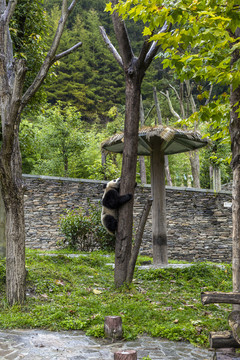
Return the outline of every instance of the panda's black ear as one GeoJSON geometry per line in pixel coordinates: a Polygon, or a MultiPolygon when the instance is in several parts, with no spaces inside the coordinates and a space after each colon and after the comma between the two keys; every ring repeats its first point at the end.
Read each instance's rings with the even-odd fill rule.
{"type": "Polygon", "coordinates": [[[107,186],[107,184],[104,184],[103,187],[104,190],[107,186]]]}

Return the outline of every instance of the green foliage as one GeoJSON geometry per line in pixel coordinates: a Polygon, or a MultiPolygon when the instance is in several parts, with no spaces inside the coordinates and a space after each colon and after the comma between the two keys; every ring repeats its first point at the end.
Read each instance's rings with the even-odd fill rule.
{"type": "MultiPolygon", "coordinates": [[[[123,75],[117,64],[112,57],[103,40],[99,31],[100,22],[98,14],[94,10],[90,10],[85,16],[78,15],[75,19],[72,27],[67,30],[62,38],[62,43],[60,51],[68,48],[80,40],[83,44],[82,48],[78,51],[71,54],[65,59],[63,59],[55,69],[56,77],[52,79],[52,83],[47,86],[47,92],[48,100],[51,104],[55,104],[57,100],[63,101],[75,106],[82,114],[85,120],[92,121],[98,121],[107,118],[107,112],[111,107],[124,101],[124,82],[123,75]]],[[[56,14],[56,8],[52,13],[56,14]]]]}
{"type": "Polygon", "coordinates": [[[108,249],[114,250],[115,238],[109,234],[107,232],[101,223],[101,206],[100,202],[96,205],[89,202],[88,200],[88,209],[86,213],[83,208],[75,209],[67,212],[67,214],[61,218],[60,224],[60,228],[65,237],[64,243],[68,245],[73,250],[79,249],[81,251],[91,251],[98,246],[101,250],[108,249]]]}
{"type": "Polygon", "coordinates": [[[224,264],[219,268],[216,264],[196,263],[192,267],[181,269],[173,268],[144,270],[136,268],[133,285],[129,288],[115,290],[113,276],[113,268],[107,264],[114,262],[114,254],[108,255],[98,252],[69,254],[63,250],[52,253],[27,249],[26,253],[27,279],[27,298],[24,305],[8,306],[3,281],[4,268],[0,267],[1,290],[0,299],[0,329],[27,328],[39,328],[53,330],[81,329],[94,336],[103,336],[104,317],[113,314],[122,316],[124,335],[124,339],[132,339],[144,333],[153,336],[162,336],[170,340],[183,340],[199,346],[208,347],[208,335],[210,331],[219,331],[228,329],[227,316],[232,307],[224,304],[203,306],[201,302],[200,293],[204,291],[220,291],[227,292],[232,291],[231,266],[224,264]]]}
{"type": "Polygon", "coordinates": [[[100,145],[103,140],[117,131],[121,128],[123,121],[121,114],[105,127],[97,124],[90,125],[83,121],[80,112],[73,106],[64,106],[60,101],[56,106],[43,108],[41,113],[36,114],[34,117],[27,116],[23,120],[20,130],[20,142],[23,160],[23,172],[42,175],[97,179],[110,179],[119,177],[121,165],[119,160],[120,156],[110,154],[107,156],[106,163],[102,164],[100,145]]]}
{"type": "MultiPolygon", "coordinates": [[[[25,85],[25,89],[29,87],[39,70],[43,60],[46,55],[47,47],[47,41],[49,30],[49,26],[46,13],[43,6],[43,0],[22,0],[17,2],[16,8],[11,19],[10,28],[11,38],[13,42],[14,58],[24,58],[26,61],[28,72],[27,70],[25,85]]],[[[31,102],[30,109],[34,103],[34,109],[42,102],[45,97],[45,95],[42,88],[31,102]]]]}
{"type": "MultiPolygon", "coordinates": [[[[124,19],[129,18],[135,21],[141,21],[145,26],[143,34],[150,36],[150,40],[158,41],[161,46],[162,50],[158,55],[161,59],[163,69],[170,69],[182,82],[186,79],[191,79],[197,82],[209,82],[219,87],[231,85],[233,89],[239,86],[239,61],[231,63],[232,52],[240,48],[240,43],[233,36],[240,18],[240,13],[235,5],[234,1],[219,0],[216,5],[216,1],[197,1],[185,0],[176,2],[152,0],[148,1],[143,0],[137,1],[132,0],[128,1],[120,1],[118,5],[113,8],[109,3],[105,10],[112,12],[115,8],[124,19]],[[158,33],[158,29],[166,22],[173,25],[169,31],[158,33]]],[[[202,120],[208,125],[209,133],[215,141],[220,139],[223,143],[229,142],[228,126],[230,118],[229,113],[229,101],[227,92],[219,93],[212,97],[211,101],[207,106],[203,103],[199,111],[191,116],[188,121],[184,120],[184,124],[192,124],[196,121],[202,120]]],[[[209,93],[204,90],[200,90],[198,96],[201,101],[209,97],[209,93]]]]}

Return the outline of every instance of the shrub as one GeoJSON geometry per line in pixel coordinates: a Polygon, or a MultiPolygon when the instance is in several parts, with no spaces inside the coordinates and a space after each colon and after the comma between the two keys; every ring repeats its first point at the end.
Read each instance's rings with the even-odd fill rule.
{"type": "Polygon", "coordinates": [[[66,215],[62,216],[60,222],[60,228],[65,238],[64,237],[63,243],[68,245],[71,249],[75,250],[86,251],[91,251],[95,248],[99,248],[103,250],[113,250],[115,243],[115,238],[109,234],[101,224],[101,206],[99,201],[98,205],[92,204],[88,201],[88,207],[87,211],[82,208],[75,209],[70,211],[67,211],[66,215]]]}

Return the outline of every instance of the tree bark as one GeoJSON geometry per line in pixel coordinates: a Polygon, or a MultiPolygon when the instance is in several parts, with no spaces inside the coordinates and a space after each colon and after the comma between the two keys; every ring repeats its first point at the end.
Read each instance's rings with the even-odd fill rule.
{"type": "MultiPolygon", "coordinates": [[[[233,88],[233,86],[230,86],[230,99],[231,107],[230,120],[230,124],[229,128],[231,139],[232,160],[231,164],[233,172],[233,184],[232,195],[233,199],[232,204],[232,221],[233,225],[232,244],[232,260],[233,282],[233,292],[240,292],[240,120],[238,114],[239,105],[240,97],[240,86],[233,88]]],[[[233,64],[240,59],[240,55],[238,50],[235,50],[232,55],[232,64],[233,64]]],[[[234,38],[238,38],[240,35],[240,29],[238,28],[233,36],[234,38]]]]}

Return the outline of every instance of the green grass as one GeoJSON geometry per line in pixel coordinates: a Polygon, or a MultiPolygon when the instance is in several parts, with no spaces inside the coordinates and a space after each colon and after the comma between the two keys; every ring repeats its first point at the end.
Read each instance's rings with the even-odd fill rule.
{"type": "MultiPolygon", "coordinates": [[[[231,266],[226,264],[221,268],[209,263],[196,263],[191,268],[177,269],[136,270],[133,283],[129,289],[124,287],[119,290],[114,289],[114,272],[111,266],[106,264],[114,262],[114,256],[106,257],[103,253],[95,252],[75,258],[67,258],[67,251],[58,252],[57,256],[48,256],[46,252],[34,250],[27,250],[26,265],[28,273],[27,278],[27,300],[23,306],[17,305],[9,307],[6,301],[5,291],[1,291],[0,300],[0,328],[38,328],[54,330],[82,329],[89,335],[100,337],[104,336],[104,317],[110,315],[120,315],[122,319],[125,339],[133,339],[141,334],[145,334],[167,338],[171,340],[187,340],[198,346],[208,346],[208,335],[210,331],[219,331],[228,329],[227,319],[230,309],[228,305],[216,305],[202,306],[200,296],[201,291],[221,291],[228,292],[232,290],[231,273],[231,266]]],[[[1,289],[5,288],[5,262],[0,260],[0,283],[1,289]]],[[[150,259],[140,257],[139,261],[150,259]]]]}

